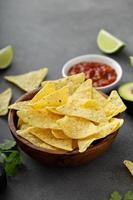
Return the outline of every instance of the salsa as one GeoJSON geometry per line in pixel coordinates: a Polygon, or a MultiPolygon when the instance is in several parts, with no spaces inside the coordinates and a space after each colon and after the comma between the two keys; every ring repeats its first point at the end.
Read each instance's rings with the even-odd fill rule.
{"type": "Polygon", "coordinates": [[[108,65],[103,63],[91,62],[81,62],[71,67],[68,72],[68,75],[72,75],[83,72],[85,73],[85,78],[88,79],[92,79],[93,85],[95,87],[100,87],[108,85],[112,83],[116,80],[117,76],[116,72],[112,67],[108,65]]]}

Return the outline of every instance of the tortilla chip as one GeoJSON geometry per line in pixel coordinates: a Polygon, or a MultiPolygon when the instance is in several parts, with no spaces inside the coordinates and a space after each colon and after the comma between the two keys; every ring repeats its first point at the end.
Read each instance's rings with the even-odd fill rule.
{"type": "Polygon", "coordinates": [[[54,129],[51,131],[55,138],[62,139],[68,139],[68,135],[67,137],[64,132],[61,130],[54,130],[54,129]]]}
{"type": "Polygon", "coordinates": [[[68,98],[68,101],[66,105],[62,106],[56,108],[57,111],[65,115],[67,115],[84,118],[94,122],[96,122],[98,123],[107,121],[107,119],[103,110],[99,110],[91,108],[82,108],[81,106],[86,103],[90,98],[91,100],[92,94],[92,82],[89,78],[88,80],[81,84],[79,88],[68,98]]]}
{"type": "Polygon", "coordinates": [[[133,162],[132,162],[129,160],[124,160],[124,164],[127,168],[133,177],[133,162]]]}
{"type": "Polygon", "coordinates": [[[76,75],[69,76],[65,78],[60,79],[51,81],[46,81],[42,82],[42,86],[44,86],[44,85],[48,83],[46,82],[52,82],[56,85],[56,89],[59,89],[65,86],[69,86],[69,91],[71,95],[80,85],[80,84],[84,82],[85,78],[85,74],[84,73],[80,73],[78,74],[74,74],[76,75]]]}
{"type": "Polygon", "coordinates": [[[27,109],[31,107],[30,101],[19,101],[21,102],[17,102],[13,104],[12,104],[8,107],[9,109],[20,110],[27,109]]]}
{"type": "Polygon", "coordinates": [[[42,98],[41,100],[37,102],[32,104],[33,107],[37,109],[43,108],[47,106],[50,107],[50,106],[54,107],[59,106],[66,104],[67,100],[68,100],[69,90],[68,86],[65,86],[51,94],[47,96],[42,98]]]}
{"type": "Polygon", "coordinates": [[[98,123],[105,122],[107,122],[107,118],[103,110],[96,110],[91,108],[85,109],[78,107],[74,107],[74,105],[69,104],[69,107],[64,105],[65,106],[61,106],[56,108],[58,112],[59,112],[65,115],[79,117],[90,120],[91,121],[98,123]]]}
{"type": "Polygon", "coordinates": [[[41,140],[40,139],[29,132],[27,128],[26,130],[18,130],[17,133],[19,136],[25,139],[34,145],[38,147],[40,147],[45,149],[52,150],[56,151],[57,149],[53,147],[48,144],[47,144],[41,140]]]}
{"type": "Polygon", "coordinates": [[[96,100],[96,101],[99,105],[99,106],[103,108],[107,101],[107,99],[98,91],[94,88],[92,88],[92,99],[96,100]]]}
{"type": "Polygon", "coordinates": [[[54,83],[52,82],[47,82],[41,90],[32,98],[31,103],[34,103],[40,100],[48,95],[49,95],[56,91],[56,87],[54,83]]]}
{"type": "Polygon", "coordinates": [[[22,123],[20,127],[19,128],[20,130],[24,130],[32,126],[28,125],[30,124],[22,123]]]}
{"type": "Polygon", "coordinates": [[[10,82],[16,85],[20,88],[25,91],[27,91],[27,92],[39,87],[40,84],[47,74],[48,72],[48,68],[44,68],[34,71],[19,75],[9,76],[5,76],[5,79],[10,82]]]}
{"type": "Polygon", "coordinates": [[[98,132],[98,133],[88,137],[84,139],[78,140],[79,152],[83,152],[86,151],[86,150],[94,141],[105,137],[112,133],[121,127],[124,121],[123,120],[123,119],[112,118],[110,122],[104,124],[104,123],[98,126],[99,131],[98,132]]]}
{"type": "Polygon", "coordinates": [[[34,128],[35,127],[29,129],[30,133],[37,137],[46,143],[54,147],[65,150],[70,151],[74,150],[72,148],[72,140],[70,139],[58,139],[53,136],[50,129],[46,129],[34,128]]]}
{"type": "Polygon", "coordinates": [[[85,103],[90,99],[92,98],[92,81],[93,80],[89,79],[87,80],[80,85],[72,95],[72,96],[69,97],[67,105],[68,107],[70,103],[72,105],[80,106],[85,103]]]}
{"type": "Polygon", "coordinates": [[[65,115],[63,114],[55,109],[57,108],[55,107],[46,107],[47,110],[55,114],[63,116],[61,115],[65,115]]]}
{"type": "Polygon", "coordinates": [[[8,112],[8,106],[12,96],[12,90],[13,89],[9,88],[4,91],[5,92],[0,93],[0,116],[3,116],[7,114],[8,112]]]}
{"type": "Polygon", "coordinates": [[[18,117],[24,121],[26,123],[27,123],[32,126],[40,128],[47,128],[56,129],[57,127],[56,121],[61,118],[61,116],[54,114],[46,110],[38,110],[28,109],[24,109],[26,110],[17,111],[17,113],[18,117]]]}
{"type": "Polygon", "coordinates": [[[82,105],[81,104],[81,108],[89,108],[100,109],[99,105],[96,100],[92,99],[89,99],[87,102],[82,105]]]}
{"type": "Polygon", "coordinates": [[[24,122],[19,118],[18,117],[17,128],[19,129],[24,122]]]}
{"type": "Polygon", "coordinates": [[[110,119],[115,116],[122,112],[124,112],[126,110],[126,106],[125,105],[121,99],[118,93],[116,93],[118,92],[114,90],[114,92],[113,90],[107,100],[107,102],[104,108],[104,109],[107,114],[108,111],[108,115],[107,115],[109,118],[110,119]]]}
{"type": "Polygon", "coordinates": [[[57,123],[59,126],[68,137],[74,139],[82,139],[92,135],[98,133],[98,128],[93,123],[88,120],[82,118],[66,116],[65,117],[57,121],[57,123]]]}

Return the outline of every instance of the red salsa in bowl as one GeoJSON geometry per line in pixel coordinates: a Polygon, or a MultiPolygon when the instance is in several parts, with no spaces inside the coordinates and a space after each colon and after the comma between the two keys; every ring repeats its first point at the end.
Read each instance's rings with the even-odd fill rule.
{"type": "Polygon", "coordinates": [[[116,71],[112,67],[108,65],[103,63],[93,62],[81,62],[79,63],[74,65],[69,69],[68,74],[69,75],[73,75],[79,73],[84,72],[85,74],[86,79],[92,79],[93,85],[95,87],[101,87],[106,86],[112,83],[117,80],[117,75],[116,71]]]}

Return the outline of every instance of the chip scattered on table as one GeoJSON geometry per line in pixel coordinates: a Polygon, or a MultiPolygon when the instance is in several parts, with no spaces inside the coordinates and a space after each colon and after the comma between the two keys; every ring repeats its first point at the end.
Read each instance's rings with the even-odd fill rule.
{"type": "Polygon", "coordinates": [[[129,160],[124,160],[124,164],[127,168],[133,177],[133,162],[129,160]]]}
{"type": "Polygon", "coordinates": [[[3,116],[7,114],[8,112],[8,106],[10,102],[12,95],[12,90],[13,89],[9,88],[4,91],[5,92],[0,93],[0,116],[3,116]]]}
{"type": "Polygon", "coordinates": [[[34,71],[29,72],[24,74],[18,75],[5,76],[5,79],[10,82],[16,85],[23,90],[28,92],[29,91],[33,90],[34,89],[38,88],[41,83],[46,76],[48,72],[48,68],[44,68],[34,71]]]}
{"type": "Polygon", "coordinates": [[[76,149],[81,153],[85,152],[89,148],[91,148],[91,144],[95,141],[104,138],[118,130],[122,125],[124,120],[116,117],[121,112],[125,111],[126,107],[119,96],[117,91],[112,91],[110,95],[107,97],[95,89],[92,85],[92,81],[88,79],[85,82],[85,77],[83,73],[81,73],[57,80],[45,81],[42,83],[42,87],[38,93],[30,100],[22,102],[18,102],[9,106],[10,109],[16,109],[19,120],[18,121],[18,134],[25,139],[36,146],[40,145],[40,141],[50,146],[42,145],[40,146],[49,149],[49,146],[57,150],[62,151],[66,151],[70,152],[76,149]]]}

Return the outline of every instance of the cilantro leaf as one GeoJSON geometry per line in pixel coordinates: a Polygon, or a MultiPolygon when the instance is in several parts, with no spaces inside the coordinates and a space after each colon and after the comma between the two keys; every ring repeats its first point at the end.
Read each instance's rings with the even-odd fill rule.
{"type": "Polygon", "coordinates": [[[122,197],[119,192],[116,191],[112,193],[110,199],[108,200],[122,200],[122,197]]]}
{"type": "Polygon", "coordinates": [[[10,155],[6,157],[5,160],[5,170],[7,175],[10,176],[14,176],[15,175],[17,171],[17,167],[21,164],[22,164],[22,160],[21,156],[19,152],[15,150],[14,150],[9,154],[10,155]]]}
{"type": "Polygon", "coordinates": [[[133,192],[131,191],[129,191],[125,193],[124,198],[123,200],[133,200],[133,192]]]}
{"type": "Polygon", "coordinates": [[[2,142],[0,145],[0,150],[8,150],[12,148],[16,145],[16,142],[13,140],[6,139],[3,144],[2,142]]]}
{"type": "Polygon", "coordinates": [[[5,157],[6,159],[6,155],[4,153],[0,152],[0,163],[4,163],[5,157]]]}

